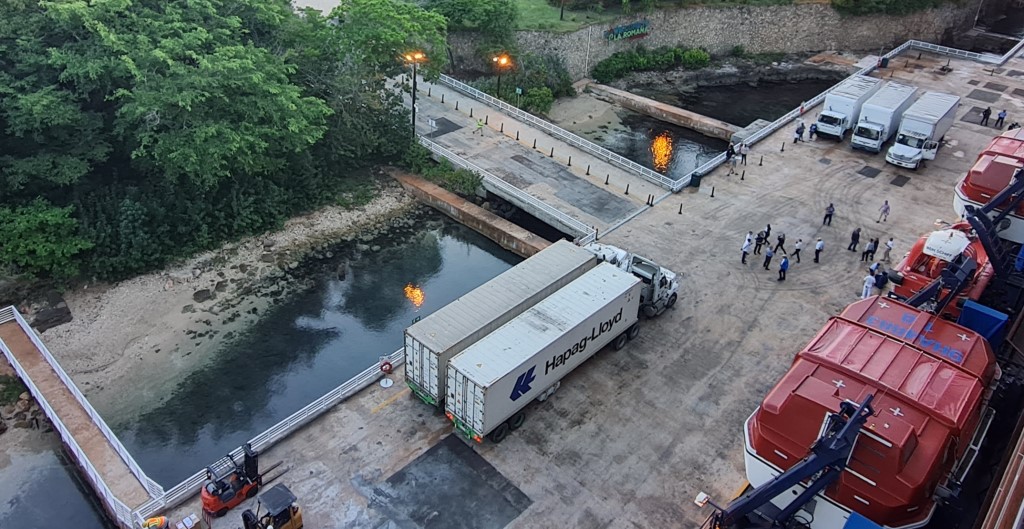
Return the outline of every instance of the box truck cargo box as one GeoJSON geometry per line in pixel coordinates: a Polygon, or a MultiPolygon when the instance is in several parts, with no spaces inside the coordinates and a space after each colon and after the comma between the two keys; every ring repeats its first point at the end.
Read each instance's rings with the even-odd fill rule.
{"type": "Polygon", "coordinates": [[[445,369],[450,358],[597,265],[598,260],[592,253],[567,241],[559,241],[407,328],[404,337],[407,384],[423,402],[439,407],[445,393],[446,374],[445,369]]]}
{"type": "Polygon", "coordinates": [[[523,408],[534,399],[544,400],[557,388],[561,379],[610,342],[618,349],[639,333],[638,316],[641,281],[636,277],[608,263],[602,263],[454,357],[448,368],[446,414],[455,424],[457,431],[479,443],[488,434],[493,442],[499,442],[524,422],[523,408]]]}

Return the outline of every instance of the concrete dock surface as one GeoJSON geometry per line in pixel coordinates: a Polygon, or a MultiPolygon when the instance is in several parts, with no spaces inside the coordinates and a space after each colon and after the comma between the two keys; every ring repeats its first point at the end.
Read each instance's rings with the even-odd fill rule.
{"type": "MultiPolygon", "coordinates": [[[[298,497],[309,528],[625,528],[698,527],[707,515],[691,503],[698,491],[706,491],[720,504],[726,503],[743,481],[742,424],[789,365],[793,357],[831,317],[859,297],[866,266],[859,252],[846,251],[853,228],[862,227],[860,251],[870,238],[895,238],[892,266],[937,219],[954,220],[953,188],[998,129],[978,125],[980,109],[1008,110],[1008,123],[1024,120],[1024,60],[1016,58],[992,74],[990,66],[953,59],[950,73],[940,72],[948,58],[914,52],[898,57],[876,75],[963,97],[955,123],[936,159],[915,172],[884,163],[884,154],[867,154],[827,139],[792,144],[794,123],[753,147],[742,180],[723,166],[704,178],[701,187],[670,196],[601,240],[642,254],[682,274],[681,297],[674,310],[644,323],[640,336],[620,351],[603,350],[567,377],[551,400],[527,406],[527,423],[502,443],[469,446],[453,436],[448,420],[411,396],[400,370],[390,376],[396,383],[387,390],[376,385],[338,406],[267,452],[264,461],[284,460],[290,470],[281,479],[298,497]],[[756,233],[770,223],[773,237],[785,232],[788,252],[803,238],[801,263],[793,259],[786,281],[777,281],[779,256],[764,270],[761,256],[749,255],[747,265],[740,264],[740,249],[747,231],[756,233]],[[814,242],[820,236],[827,245],[819,264],[812,263],[814,242]],[[823,211],[830,202],[837,208],[831,226],[822,226],[823,211]],[[887,222],[875,222],[885,199],[893,206],[887,222]]],[[[214,523],[215,529],[240,527],[241,507],[214,523]]],[[[489,145],[490,156],[500,149],[510,158],[522,153],[501,143],[489,145]]],[[[199,512],[198,498],[171,513],[199,512]]],[[[820,109],[810,108],[804,118],[812,122],[820,109]]]]}

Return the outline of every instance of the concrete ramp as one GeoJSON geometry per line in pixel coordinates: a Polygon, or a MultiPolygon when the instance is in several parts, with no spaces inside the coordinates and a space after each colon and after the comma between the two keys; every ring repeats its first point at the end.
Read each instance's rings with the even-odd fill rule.
{"type": "Polygon", "coordinates": [[[593,83],[587,86],[592,93],[631,110],[647,115],[660,120],[699,132],[707,136],[730,141],[735,133],[741,130],[740,127],[706,116],[625,91],[601,84],[593,83]]]}

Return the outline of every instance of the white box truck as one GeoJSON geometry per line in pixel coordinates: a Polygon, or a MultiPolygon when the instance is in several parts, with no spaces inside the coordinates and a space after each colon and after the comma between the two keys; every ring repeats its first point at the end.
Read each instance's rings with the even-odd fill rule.
{"type": "Polygon", "coordinates": [[[445,394],[446,367],[450,358],[596,266],[598,262],[593,253],[566,241],[559,241],[407,328],[404,334],[405,374],[407,383],[415,395],[425,402],[439,408],[445,394]]]}
{"type": "Polygon", "coordinates": [[[824,100],[823,109],[817,118],[817,134],[832,136],[842,141],[847,131],[851,130],[858,121],[862,104],[878,91],[882,80],[857,74],[848,78],[827,94],[824,100]]]}
{"type": "Polygon", "coordinates": [[[875,153],[879,153],[886,142],[890,140],[897,130],[900,119],[913,102],[917,87],[893,82],[889,82],[864,103],[851,140],[852,147],[875,153]]]}
{"type": "Polygon", "coordinates": [[[479,442],[486,436],[493,442],[500,442],[513,430],[521,426],[525,419],[523,408],[534,399],[545,400],[557,389],[561,379],[610,342],[618,350],[639,333],[638,315],[641,280],[635,276],[607,263],[603,263],[452,358],[448,370],[448,394],[445,402],[446,416],[454,422],[456,430],[466,437],[479,442]]]}
{"type": "Polygon", "coordinates": [[[922,161],[934,159],[946,132],[952,127],[960,100],[958,96],[936,92],[926,92],[903,114],[895,142],[889,149],[886,156],[886,161],[895,165],[916,170],[922,161]]]}

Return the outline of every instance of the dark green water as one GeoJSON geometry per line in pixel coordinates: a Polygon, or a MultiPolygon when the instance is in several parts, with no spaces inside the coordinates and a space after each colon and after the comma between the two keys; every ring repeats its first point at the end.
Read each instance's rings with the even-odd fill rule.
{"type": "Polygon", "coordinates": [[[377,362],[380,356],[401,348],[404,330],[416,318],[426,316],[518,263],[521,259],[486,238],[430,209],[417,214],[415,225],[363,244],[380,246],[379,251],[361,251],[361,257],[351,261],[346,279],[338,280],[336,270],[342,256],[352,257],[352,249],[336,248],[337,259],[310,266],[305,272],[317,286],[277,302],[247,333],[216,353],[214,361],[180,381],[167,403],[126,420],[115,421],[117,434],[149,476],[169,488],[377,362]],[[422,305],[414,305],[415,292],[406,293],[407,285],[422,292],[422,305]]]}

